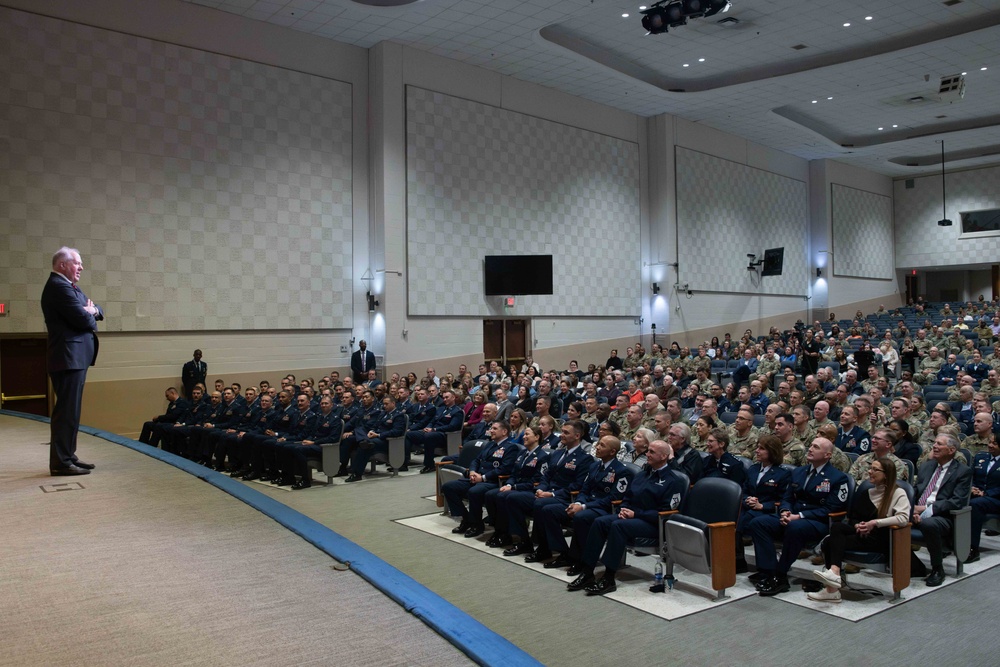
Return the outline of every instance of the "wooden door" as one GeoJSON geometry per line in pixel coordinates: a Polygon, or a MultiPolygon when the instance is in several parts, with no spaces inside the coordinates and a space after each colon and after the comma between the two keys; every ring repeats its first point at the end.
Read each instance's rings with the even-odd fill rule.
{"type": "Polygon", "coordinates": [[[519,368],[523,363],[527,355],[527,320],[505,320],[505,366],[511,364],[517,364],[519,368]]]}
{"type": "Polygon", "coordinates": [[[483,320],[483,358],[487,364],[494,360],[502,363],[504,355],[504,320],[483,320]]]}
{"type": "Polygon", "coordinates": [[[45,416],[49,416],[48,378],[47,371],[46,348],[47,343],[45,338],[0,338],[0,400],[4,409],[45,416]]]}

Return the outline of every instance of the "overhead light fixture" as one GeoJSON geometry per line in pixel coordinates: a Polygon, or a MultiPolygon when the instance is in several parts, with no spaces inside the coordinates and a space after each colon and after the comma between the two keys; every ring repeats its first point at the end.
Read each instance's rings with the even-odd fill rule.
{"type": "Polygon", "coordinates": [[[658,34],[668,32],[669,28],[675,28],[686,24],[689,18],[697,18],[710,16],[728,11],[731,6],[730,0],[663,0],[649,7],[641,9],[642,16],[641,23],[648,34],[658,34]]]}
{"type": "Polygon", "coordinates": [[[937,222],[937,225],[941,227],[949,227],[953,225],[953,222],[947,218],[946,209],[945,159],[945,148],[944,141],[942,138],[941,143],[941,168],[942,190],[942,196],[943,218],[937,222]]]}

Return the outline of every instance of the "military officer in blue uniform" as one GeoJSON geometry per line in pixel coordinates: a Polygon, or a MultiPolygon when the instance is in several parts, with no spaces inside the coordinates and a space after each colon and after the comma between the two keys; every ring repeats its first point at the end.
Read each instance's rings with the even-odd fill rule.
{"type": "Polygon", "coordinates": [[[540,522],[535,522],[532,537],[527,532],[527,516],[536,516],[546,504],[558,504],[564,509],[570,504],[572,492],[581,490],[595,461],[582,446],[582,437],[588,425],[581,420],[570,420],[561,427],[561,446],[551,453],[547,470],[535,492],[517,491],[498,498],[498,511],[507,513],[506,519],[511,535],[520,537],[520,543],[502,552],[507,556],[526,555],[525,562],[536,562],[551,557],[546,544],[535,551],[533,539],[543,540],[540,522]]]}
{"type": "Polygon", "coordinates": [[[668,465],[668,458],[671,452],[670,446],[662,440],[656,440],[648,445],[647,454],[648,468],[634,477],[626,492],[618,512],[597,518],[590,529],[581,559],[578,577],[566,587],[569,591],[586,590],[589,595],[603,595],[616,590],[616,572],[622,561],[628,541],[638,538],[658,538],[659,512],[677,509],[683,496],[682,481],[668,465]],[[598,561],[604,564],[605,570],[601,580],[595,580],[594,570],[598,561]]]}
{"type": "Polygon", "coordinates": [[[214,450],[214,441],[210,436],[223,431],[231,426],[238,425],[245,413],[246,409],[243,403],[237,400],[239,396],[233,388],[228,387],[223,390],[222,404],[206,422],[201,426],[192,427],[189,433],[189,446],[188,450],[192,459],[204,465],[210,465],[214,450]]]}
{"type": "Polygon", "coordinates": [[[238,430],[235,434],[225,434],[222,445],[225,449],[226,456],[230,462],[230,468],[237,469],[230,476],[245,479],[252,473],[250,440],[252,436],[262,435],[276,424],[282,413],[275,407],[273,398],[268,392],[261,395],[259,408],[247,428],[238,430]]]}
{"type": "Polygon", "coordinates": [[[324,396],[320,401],[320,409],[316,416],[315,426],[311,436],[281,442],[277,451],[277,467],[292,477],[300,477],[292,485],[292,490],[310,489],[312,477],[308,462],[309,458],[320,458],[322,454],[322,445],[336,442],[341,438],[344,424],[343,420],[335,414],[331,396],[324,396]]]}
{"type": "Polygon", "coordinates": [[[485,543],[490,547],[508,547],[511,543],[507,513],[498,510],[498,497],[514,492],[533,493],[536,485],[540,483],[547,468],[550,452],[540,447],[541,433],[539,427],[529,427],[523,432],[523,446],[514,464],[510,477],[504,486],[487,491],[485,495],[485,507],[494,527],[494,535],[485,543]]]}
{"type": "Polygon", "coordinates": [[[434,461],[435,451],[437,447],[446,448],[447,440],[447,433],[461,430],[464,422],[464,412],[456,403],[456,395],[450,390],[446,390],[441,393],[443,406],[437,410],[435,417],[429,425],[420,430],[411,430],[405,437],[406,460],[409,460],[410,454],[414,448],[422,447],[424,451],[423,468],[419,471],[424,474],[435,471],[434,461]]]}
{"type": "Polygon", "coordinates": [[[560,503],[545,505],[535,519],[540,523],[548,551],[560,554],[557,558],[545,564],[544,568],[572,567],[578,563],[591,525],[598,517],[610,514],[613,510],[613,503],[622,499],[629,485],[632,475],[625,465],[616,458],[622,443],[617,437],[605,436],[598,440],[594,448],[594,455],[597,460],[581,490],[573,502],[565,507],[560,503]],[[571,546],[563,534],[563,526],[573,525],[573,538],[571,546]]]}
{"type": "Polygon", "coordinates": [[[729,442],[729,432],[723,428],[713,428],[706,437],[706,452],[710,455],[705,458],[702,477],[722,477],[734,481],[742,486],[746,477],[746,469],[742,462],[734,455],[728,452],[729,442]]]}
{"type": "Polygon", "coordinates": [[[186,452],[187,437],[193,427],[202,425],[210,419],[215,417],[222,405],[221,392],[212,392],[209,402],[202,401],[196,405],[194,403],[188,413],[179,421],[163,431],[163,450],[184,456],[186,452]]]}
{"type": "Polygon", "coordinates": [[[351,473],[345,482],[355,482],[362,479],[366,465],[375,452],[388,453],[388,439],[404,436],[407,416],[402,408],[398,407],[393,397],[386,395],[382,400],[382,408],[378,421],[359,439],[351,459],[351,473]]]}
{"type": "Polygon", "coordinates": [[[431,425],[431,423],[436,415],[436,406],[430,401],[427,389],[419,388],[415,393],[417,401],[411,409],[409,431],[421,431],[431,425]]]}
{"type": "Polygon", "coordinates": [[[153,424],[149,442],[150,446],[158,447],[162,439],[165,450],[167,434],[177,425],[187,423],[194,423],[200,420],[202,415],[210,409],[208,402],[203,401],[203,391],[200,386],[192,389],[191,400],[173,421],[164,421],[153,424]]]}
{"type": "Polygon", "coordinates": [[[843,406],[840,416],[840,425],[835,443],[836,447],[848,453],[853,452],[861,455],[871,452],[871,437],[869,433],[857,425],[859,415],[856,407],[852,405],[843,406]]]}
{"type": "Polygon", "coordinates": [[[479,455],[471,463],[463,478],[446,482],[441,488],[452,517],[461,517],[461,523],[451,532],[472,538],[482,534],[485,530],[482,514],[486,495],[489,491],[499,488],[499,477],[510,475],[520,452],[520,447],[509,440],[509,425],[502,421],[492,421],[489,429],[490,443],[481,449],[479,455]],[[469,504],[467,510],[463,503],[463,499],[467,499],[469,504]]]}
{"type": "Polygon", "coordinates": [[[988,514],[1000,514],[1000,446],[994,437],[987,450],[976,455],[973,467],[973,479],[970,504],[972,510],[971,521],[972,525],[971,554],[965,562],[974,562],[979,560],[980,556],[979,550],[982,528],[988,514]]]}
{"type": "MultiPolygon", "coordinates": [[[[743,535],[747,533],[750,524],[756,517],[777,515],[780,503],[791,480],[791,472],[782,467],[784,453],[781,442],[777,436],[770,434],[759,437],[755,453],[756,462],[748,471],[743,485],[742,508],[737,525],[736,536],[736,573],[744,573],[748,571],[743,542],[743,535]]],[[[753,575],[755,582],[759,579],[758,575],[753,575]]]]}
{"type": "Polygon", "coordinates": [[[298,419],[299,411],[291,391],[283,388],[278,394],[278,405],[275,409],[275,413],[263,433],[247,433],[243,439],[243,445],[249,456],[251,471],[242,478],[247,481],[261,479],[265,471],[265,465],[262,448],[264,442],[278,437],[284,433],[290,432],[294,429],[298,419]]]}
{"type": "MultiPolygon", "coordinates": [[[[252,431],[264,411],[262,406],[265,402],[269,413],[273,401],[269,395],[257,396],[254,391],[254,399],[248,403],[249,406],[238,423],[226,429],[215,432],[209,435],[208,439],[214,450],[215,470],[234,473],[242,468],[236,444],[240,442],[244,433],[252,431]]],[[[252,388],[248,388],[246,395],[250,396],[252,388]]]]}
{"type": "Polygon", "coordinates": [[[749,529],[753,539],[760,581],[756,585],[760,596],[771,596],[791,590],[787,574],[803,547],[812,542],[819,542],[828,532],[829,515],[846,509],[849,493],[848,477],[830,464],[834,445],[827,438],[817,437],[812,442],[806,454],[807,464],[795,469],[780,506],[778,515],[762,515],[750,522],[749,529]],[[777,558],[774,539],[782,538],[782,552],[780,560],[777,558]]]}
{"type": "Polygon", "coordinates": [[[165,392],[165,397],[168,401],[168,405],[164,414],[153,418],[153,419],[144,423],[141,430],[139,441],[154,446],[158,445],[159,437],[155,445],[151,441],[154,429],[157,424],[169,424],[176,423],[184,412],[189,408],[189,402],[185,399],[180,397],[175,387],[169,387],[165,392]]]}
{"type": "Polygon", "coordinates": [[[348,474],[348,468],[351,457],[360,442],[366,439],[369,432],[377,428],[383,415],[381,404],[375,402],[374,392],[366,389],[362,394],[360,411],[345,425],[345,436],[341,439],[339,456],[340,466],[334,477],[340,477],[348,474]]]}
{"type": "Polygon", "coordinates": [[[306,394],[300,392],[295,399],[295,405],[297,412],[291,426],[286,429],[277,431],[275,436],[263,441],[260,445],[261,458],[263,462],[261,480],[273,482],[281,486],[290,486],[296,483],[291,462],[288,458],[279,458],[279,453],[287,444],[307,440],[313,440],[318,421],[318,415],[311,410],[311,402],[306,394]]]}

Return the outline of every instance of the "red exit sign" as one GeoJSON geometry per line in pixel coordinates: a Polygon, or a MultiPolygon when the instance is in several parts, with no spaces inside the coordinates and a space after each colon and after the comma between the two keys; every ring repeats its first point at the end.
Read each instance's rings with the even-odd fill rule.
{"type": "Polygon", "coordinates": [[[0,317],[7,316],[8,312],[8,304],[5,302],[0,302],[0,317]]]}

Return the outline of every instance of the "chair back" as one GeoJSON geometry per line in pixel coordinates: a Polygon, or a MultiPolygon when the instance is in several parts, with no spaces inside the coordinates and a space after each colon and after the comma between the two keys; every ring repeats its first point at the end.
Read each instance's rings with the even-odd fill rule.
{"type": "Polygon", "coordinates": [[[699,520],[707,524],[719,522],[736,521],[739,514],[742,496],[742,487],[737,483],[726,478],[715,477],[699,479],[687,493],[683,500],[680,513],[699,520]]]}
{"type": "Polygon", "coordinates": [[[456,464],[464,468],[469,468],[472,462],[477,458],[484,447],[488,444],[488,440],[483,439],[474,441],[463,446],[459,454],[456,464]]]}

